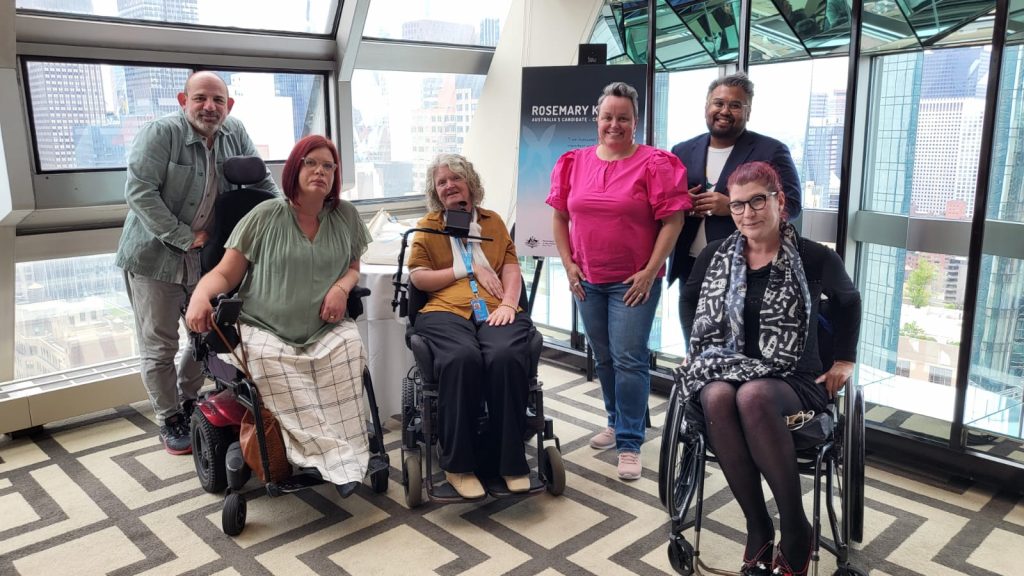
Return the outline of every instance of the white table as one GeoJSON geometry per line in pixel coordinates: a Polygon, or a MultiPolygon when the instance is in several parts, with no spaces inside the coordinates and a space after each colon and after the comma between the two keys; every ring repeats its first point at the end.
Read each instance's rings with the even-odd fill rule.
{"type": "Polygon", "coordinates": [[[397,266],[362,264],[360,284],[370,289],[372,294],[364,300],[364,313],[356,322],[367,353],[368,363],[381,418],[386,419],[401,412],[401,392],[402,380],[414,363],[413,355],[406,346],[404,337],[407,322],[405,318],[398,319],[397,313],[392,311],[391,302],[394,296],[393,276],[397,266]]]}

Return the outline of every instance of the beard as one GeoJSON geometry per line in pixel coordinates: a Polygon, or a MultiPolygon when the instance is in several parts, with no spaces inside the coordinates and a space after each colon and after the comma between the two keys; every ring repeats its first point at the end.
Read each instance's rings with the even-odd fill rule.
{"type": "Polygon", "coordinates": [[[197,132],[207,137],[211,136],[217,132],[222,124],[224,119],[223,115],[217,114],[205,114],[188,112],[186,115],[189,122],[197,132]]]}

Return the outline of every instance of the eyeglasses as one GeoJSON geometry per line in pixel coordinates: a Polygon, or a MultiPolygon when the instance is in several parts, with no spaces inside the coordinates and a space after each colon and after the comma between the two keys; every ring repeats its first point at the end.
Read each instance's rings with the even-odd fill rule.
{"type": "Polygon", "coordinates": [[[732,214],[737,215],[743,215],[748,204],[753,211],[758,211],[764,208],[767,203],[768,196],[775,196],[778,191],[773,191],[767,194],[758,194],[746,201],[733,201],[728,203],[728,206],[732,214]]]}
{"type": "Polygon", "coordinates": [[[307,157],[303,157],[302,160],[303,166],[315,170],[319,166],[323,168],[326,173],[333,173],[338,165],[333,162],[327,161],[321,162],[313,158],[307,157]]]}
{"type": "Polygon", "coordinates": [[[727,102],[722,99],[713,99],[708,102],[708,106],[712,109],[719,110],[726,108],[731,112],[737,113],[750,106],[751,105],[738,101],[731,101],[727,102]]]}

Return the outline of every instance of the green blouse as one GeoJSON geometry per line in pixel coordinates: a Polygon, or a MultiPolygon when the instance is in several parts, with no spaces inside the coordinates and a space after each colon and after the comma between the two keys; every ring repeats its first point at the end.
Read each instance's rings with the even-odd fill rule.
{"type": "Polygon", "coordinates": [[[365,252],[372,237],[353,204],[343,200],[335,210],[324,210],[319,213],[320,228],[312,242],[301,231],[296,216],[284,198],[268,200],[260,204],[240,221],[225,245],[240,251],[250,264],[239,290],[239,296],[244,301],[240,321],[272,332],[285,342],[298,347],[306,347],[334,326],[322,321],[319,313],[322,302],[331,286],[351,264],[365,252]]]}

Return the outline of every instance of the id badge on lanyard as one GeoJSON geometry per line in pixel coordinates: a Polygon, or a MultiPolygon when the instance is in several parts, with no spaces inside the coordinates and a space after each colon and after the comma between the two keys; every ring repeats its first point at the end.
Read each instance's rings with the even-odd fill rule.
{"type": "Polygon", "coordinates": [[[478,285],[472,271],[472,252],[470,248],[459,242],[460,251],[467,271],[467,275],[473,295],[470,301],[475,323],[484,323],[488,318],[489,314],[486,302],[478,293],[478,285]]]}

